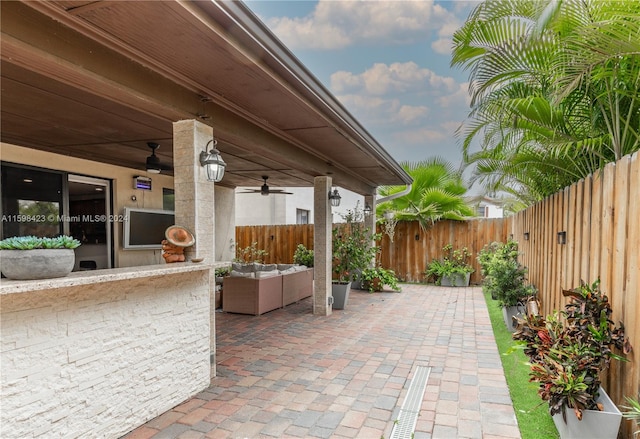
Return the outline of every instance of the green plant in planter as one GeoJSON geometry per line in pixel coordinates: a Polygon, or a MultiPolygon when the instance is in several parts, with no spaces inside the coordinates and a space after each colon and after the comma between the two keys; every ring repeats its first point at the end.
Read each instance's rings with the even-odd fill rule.
{"type": "Polygon", "coordinates": [[[314,251],[306,248],[303,244],[298,244],[294,253],[293,258],[293,262],[296,264],[303,265],[309,267],[314,267],[314,251]]]}
{"type": "Polygon", "coordinates": [[[526,279],[527,269],[518,262],[518,243],[511,240],[505,244],[493,243],[483,249],[477,257],[484,277],[483,282],[483,292],[491,294],[492,298],[499,301],[499,305],[508,307],[515,306],[525,301],[527,297],[535,295],[537,292],[534,286],[526,285],[526,279]]]}
{"type": "Polygon", "coordinates": [[[400,291],[397,278],[394,271],[386,269],[380,266],[377,266],[364,269],[361,274],[361,279],[365,287],[369,292],[382,291],[383,287],[386,285],[395,291],[400,291]]]}
{"type": "Polygon", "coordinates": [[[257,242],[255,242],[250,245],[244,248],[238,248],[236,251],[236,258],[234,258],[234,262],[247,263],[262,263],[264,259],[268,254],[265,250],[257,248],[257,242]]]}
{"type": "Polygon", "coordinates": [[[442,278],[446,276],[450,277],[456,275],[466,275],[471,273],[475,270],[468,262],[471,255],[467,247],[453,250],[453,245],[449,244],[443,247],[443,257],[440,259],[433,259],[427,266],[425,273],[427,280],[431,279],[435,280],[436,284],[440,285],[442,278]]]}
{"type": "Polygon", "coordinates": [[[224,277],[230,274],[231,270],[231,267],[221,267],[215,269],[215,278],[224,277]]]}
{"type": "Polygon", "coordinates": [[[25,236],[11,237],[0,241],[0,249],[5,250],[20,250],[43,249],[75,249],[81,245],[80,241],[77,240],[70,236],[64,235],[52,238],[48,237],[25,236]]]}
{"type": "Polygon", "coordinates": [[[608,367],[612,359],[627,361],[623,356],[614,353],[612,349],[618,349],[625,355],[632,349],[625,337],[623,326],[615,327],[610,319],[612,311],[607,297],[599,290],[599,279],[590,285],[582,283],[580,287],[563,292],[572,299],[563,312],[556,312],[545,319],[541,316],[529,316],[518,319],[518,328],[513,336],[523,348],[531,363],[530,380],[539,383],[538,393],[543,400],[548,402],[551,415],[561,413],[566,422],[566,409],[572,409],[579,420],[584,410],[598,410],[597,400],[601,383],[600,373],[608,367]]]}
{"type": "MultiPolygon", "coordinates": [[[[640,403],[638,399],[639,398],[624,397],[629,405],[621,407],[625,410],[622,414],[624,418],[636,422],[636,426],[640,425],[640,403]]],[[[640,428],[634,432],[634,435],[640,435],[640,428]]]]}
{"type": "Polygon", "coordinates": [[[372,244],[381,238],[381,234],[373,233],[371,229],[365,226],[363,222],[364,215],[356,206],[355,210],[347,212],[343,217],[345,223],[334,226],[332,231],[333,245],[332,251],[334,279],[341,283],[347,283],[358,279],[360,274],[365,268],[370,267],[380,249],[372,244]]]}

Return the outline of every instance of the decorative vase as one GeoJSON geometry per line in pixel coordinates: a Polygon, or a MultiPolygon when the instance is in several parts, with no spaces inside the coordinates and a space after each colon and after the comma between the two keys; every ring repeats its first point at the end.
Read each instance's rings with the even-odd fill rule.
{"type": "Polygon", "coordinates": [[[75,261],[75,253],[73,249],[31,249],[29,250],[1,250],[0,255],[1,271],[6,278],[16,280],[31,280],[64,277],[68,275],[73,269],[75,261]]]}
{"type": "Polygon", "coordinates": [[[351,287],[351,282],[346,283],[332,282],[332,295],[334,299],[333,305],[333,309],[344,309],[347,305],[349,294],[351,287]]]}
{"type": "Polygon", "coordinates": [[[553,419],[561,439],[616,439],[622,418],[622,414],[606,393],[602,387],[600,387],[597,402],[601,403],[604,407],[603,411],[595,410],[584,410],[582,420],[578,420],[572,409],[566,409],[566,423],[561,413],[553,415],[553,419]]]}

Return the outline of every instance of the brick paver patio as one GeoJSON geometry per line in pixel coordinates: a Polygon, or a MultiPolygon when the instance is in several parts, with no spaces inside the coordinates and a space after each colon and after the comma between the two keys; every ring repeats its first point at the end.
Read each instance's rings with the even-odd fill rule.
{"type": "Polygon", "coordinates": [[[217,343],[217,376],[211,380],[211,387],[126,435],[126,439],[155,438],[389,438],[416,366],[429,366],[431,370],[416,426],[414,438],[516,438],[520,436],[485,304],[480,288],[449,288],[419,285],[404,285],[401,293],[374,293],[352,290],[346,310],[335,310],[330,318],[312,316],[310,298],[258,317],[216,312],[217,343]]]}

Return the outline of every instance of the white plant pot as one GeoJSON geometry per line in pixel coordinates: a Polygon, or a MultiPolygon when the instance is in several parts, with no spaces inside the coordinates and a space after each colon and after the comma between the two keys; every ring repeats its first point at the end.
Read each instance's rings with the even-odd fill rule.
{"type": "Polygon", "coordinates": [[[609,397],[602,387],[600,386],[598,402],[604,405],[604,411],[592,410],[584,410],[582,420],[578,420],[572,409],[567,408],[565,424],[561,413],[553,415],[553,419],[561,439],[616,439],[617,437],[622,418],[622,414],[609,397]]]}
{"type": "Polygon", "coordinates": [[[30,250],[0,250],[0,268],[3,275],[9,279],[20,280],[28,280],[54,278],[67,276],[73,269],[75,261],[75,253],[73,249],[34,249],[30,250]]]}

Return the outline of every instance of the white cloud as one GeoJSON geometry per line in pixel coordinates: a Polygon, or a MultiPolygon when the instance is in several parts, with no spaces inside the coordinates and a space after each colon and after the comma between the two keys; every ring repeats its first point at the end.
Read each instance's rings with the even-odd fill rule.
{"type": "Polygon", "coordinates": [[[437,53],[444,55],[450,55],[453,45],[453,40],[450,38],[441,38],[431,43],[431,48],[437,53]]]}
{"type": "MultiPolygon", "coordinates": [[[[381,44],[390,45],[407,44],[428,39],[432,32],[437,32],[442,37],[442,30],[458,23],[454,15],[432,0],[374,1],[369,0],[361,1],[344,0],[340,1],[320,0],[312,13],[306,17],[298,18],[281,17],[267,20],[267,24],[290,49],[307,49],[328,50],[344,48],[356,44],[381,44]]],[[[443,33],[448,34],[448,30],[443,33]]]]}
{"type": "Polygon", "coordinates": [[[453,93],[439,97],[437,102],[441,107],[446,108],[464,108],[468,109],[471,102],[471,98],[468,91],[469,86],[469,82],[466,82],[457,84],[457,87],[453,93]]]}
{"type": "Polygon", "coordinates": [[[381,63],[376,63],[369,69],[359,75],[343,71],[336,72],[331,77],[331,88],[335,93],[360,92],[380,96],[402,93],[422,93],[435,92],[439,94],[443,91],[454,92],[459,86],[453,78],[438,75],[429,69],[421,68],[414,62],[406,63],[395,63],[388,65],[381,63]]]}

